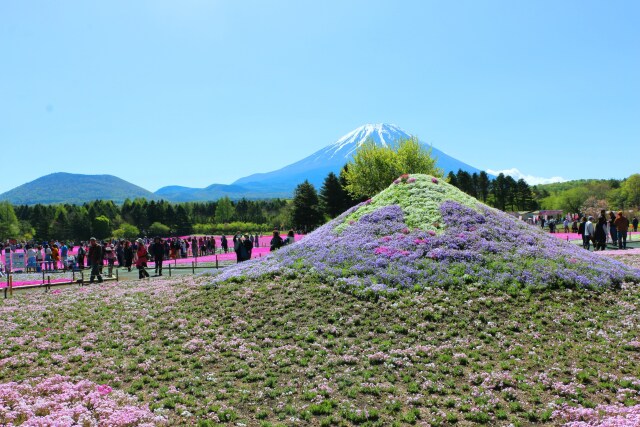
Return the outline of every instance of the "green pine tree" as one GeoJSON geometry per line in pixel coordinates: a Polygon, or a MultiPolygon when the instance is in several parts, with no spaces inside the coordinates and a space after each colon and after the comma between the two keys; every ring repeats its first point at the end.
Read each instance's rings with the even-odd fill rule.
{"type": "Polygon", "coordinates": [[[348,199],[347,193],[342,186],[338,177],[332,172],[330,172],[325,179],[319,195],[320,199],[320,204],[323,211],[329,218],[335,218],[347,209],[344,207],[348,204],[347,197],[348,199]]]}
{"type": "Polygon", "coordinates": [[[294,227],[308,232],[318,226],[322,223],[322,213],[319,204],[319,200],[317,192],[314,186],[306,180],[295,188],[292,211],[292,219],[294,227]]]}

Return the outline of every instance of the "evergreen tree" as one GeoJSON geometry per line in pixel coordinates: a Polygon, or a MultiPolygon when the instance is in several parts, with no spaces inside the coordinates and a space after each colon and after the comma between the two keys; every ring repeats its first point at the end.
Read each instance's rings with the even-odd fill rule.
{"type": "Polygon", "coordinates": [[[100,215],[92,220],[92,231],[94,236],[98,239],[105,239],[111,236],[111,226],[109,218],[103,215],[100,215]]]}
{"type": "Polygon", "coordinates": [[[520,178],[516,183],[517,205],[517,210],[522,211],[532,209],[533,201],[533,195],[530,187],[524,179],[520,178]]]}
{"type": "Polygon", "coordinates": [[[334,218],[341,214],[346,208],[344,207],[348,204],[347,193],[342,186],[338,177],[332,172],[330,172],[325,179],[319,195],[323,212],[330,218],[334,218]]]}
{"type": "Polygon", "coordinates": [[[249,204],[249,203],[246,198],[243,198],[237,202],[235,206],[235,219],[238,221],[244,222],[248,222],[249,204]]]}
{"type": "Polygon", "coordinates": [[[516,205],[517,207],[516,199],[517,201],[517,182],[510,176],[505,176],[506,191],[506,204],[511,212],[517,210],[516,205]]]}
{"type": "Polygon", "coordinates": [[[176,213],[174,221],[174,227],[175,233],[180,236],[188,235],[192,233],[192,225],[185,205],[181,204],[176,207],[176,213]]]}
{"type": "Polygon", "coordinates": [[[457,173],[458,188],[464,192],[468,194],[473,196],[474,191],[473,186],[471,175],[466,171],[459,169],[457,173]]]}
{"type": "Polygon", "coordinates": [[[296,229],[301,229],[307,232],[315,228],[322,223],[322,214],[319,205],[319,199],[315,187],[306,180],[295,188],[292,211],[292,220],[293,224],[296,229]]]}
{"type": "Polygon", "coordinates": [[[342,211],[345,211],[350,208],[356,205],[362,201],[366,200],[366,198],[359,198],[355,197],[348,192],[347,187],[347,181],[346,177],[349,168],[349,164],[345,164],[341,170],[339,176],[339,181],[345,195],[343,208],[342,211]]]}
{"type": "Polygon", "coordinates": [[[52,222],[50,228],[52,236],[56,239],[65,240],[72,238],[72,228],[68,218],[67,212],[64,206],[58,205],[52,222]]]}
{"type": "Polygon", "coordinates": [[[69,220],[71,227],[72,239],[77,240],[88,240],[91,234],[91,222],[88,216],[87,208],[80,206],[82,207],[76,207],[69,215],[69,220]]]}
{"type": "Polygon", "coordinates": [[[218,200],[215,213],[215,222],[219,224],[227,223],[231,221],[235,214],[235,209],[229,197],[226,196],[218,200]]]}
{"type": "Polygon", "coordinates": [[[247,214],[248,222],[252,222],[256,224],[263,224],[267,221],[265,216],[261,207],[261,203],[257,201],[249,202],[248,212],[247,214]]]}
{"type": "Polygon", "coordinates": [[[489,177],[487,173],[482,170],[478,176],[478,196],[482,202],[486,202],[489,194],[490,186],[490,181],[489,177]]]}
{"type": "Polygon", "coordinates": [[[476,198],[479,199],[479,177],[478,175],[475,171],[471,176],[471,183],[473,191],[472,195],[476,198]]]}
{"type": "Polygon", "coordinates": [[[450,171],[447,176],[447,179],[448,183],[458,188],[459,188],[459,185],[456,174],[452,171],[450,171]]]}
{"type": "Polygon", "coordinates": [[[39,241],[48,240],[50,236],[50,224],[53,218],[49,216],[49,211],[48,207],[40,204],[36,204],[32,209],[30,215],[30,222],[35,230],[35,236],[39,241]]]}
{"type": "Polygon", "coordinates": [[[506,210],[508,185],[504,174],[500,173],[496,179],[492,181],[491,186],[491,192],[493,196],[493,205],[497,208],[504,211],[506,210]]]}

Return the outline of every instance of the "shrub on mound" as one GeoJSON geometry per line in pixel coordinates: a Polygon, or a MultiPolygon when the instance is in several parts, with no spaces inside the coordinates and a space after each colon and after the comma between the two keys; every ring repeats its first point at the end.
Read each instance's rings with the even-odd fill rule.
{"type": "Polygon", "coordinates": [[[375,292],[435,286],[444,287],[472,284],[492,286],[561,287],[601,288],[615,286],[624,281],[640,282],[640,271],[558,239],[505,213],[484,205],[450,185],[430,176],[414,175],[403,177],[372,199],[349,210],[295,244],[278,251],[265,258],[249,261],[227,269],[214,278],[216,282],[233,279],[268,277],[277,275],[294,276],[300,275],[315,276],[324,281],[355,291],[375,292]]]}

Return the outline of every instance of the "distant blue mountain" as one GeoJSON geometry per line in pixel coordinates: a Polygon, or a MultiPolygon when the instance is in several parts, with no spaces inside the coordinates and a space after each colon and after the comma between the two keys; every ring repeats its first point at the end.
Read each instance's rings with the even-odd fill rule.
{"type": "MultiPolygon", "coordinates": [[[[213,200],[226,196],[236,200],[243,197],[253,199],[279,197],[284,198],[291,197],[296,186],[306,179],[319,190],[329,172],[339,173],[343,166],[351,160],[358,147],[369,139],[380,145],[389,146],[401,139],[411,138],[411,135],[394,125],[388,124],[368,124],[358,128],[344,136],[337,141],[301,160],[277,170],[265,173],[258,173],[239,179],[230,185],[215,184],[203,189],[172,186],[159,189],[155,194],[159,197],[173,201],[192,201],[213,200]]],[[[479,169],[473,167],[446,154],[439,149],[423,143],[437,160],[437,166],[445,171],[445,175],[450,171],[456,172],[460,169],[473,173],[481,173],[479,169]]]]}
{"type": "MultiPolygon", "coordinates": [[[[368,124],[358,128],[344,136],[334,143],[297,162],[272,172],[254,174],[237,180],[231,185],[239,185],[247,189],[270,188],[292,193],[296,185],[307,179],[311,183],[318,189],[322,186],[324,179],[330,171],[339,174],[342,167],[352,159],[358,147],[368,140],[373,140],[377,145],[388,146],[401,139],[408,139],[412,136],[395,125],[387,124],[368,124]]],[[[460,169],[473,173],[481,173],[479,169],[473,167],[446,154],[435,147],[422,143],[426,147],[431,149],[431,153],[437,160],[437,165],[446,174],[450,171],[456,172],[460,169]]]]}
{"type": "Polygon", "coordinates": [[[205,201],[216,200],[225,196],[236,200],[244,197],[248,199],[283,198],[289,197],[293,191],[275,190],[262,186],[258,184],[250,187],[245,187],[233,184],[229,185],[221,184],[213,184],[205,188],[193,188],[178,186],[172,186],[162,187],[154,193],[156,197],[174,202],[205,201]]]}
{"type": "Polygon", "coordinates": [[[111,200],[117,203],[122,203],[125,199],[144,198],[148,200],[154,200],[158,198],[154,193],[112,175],[87,175],[58,172],[44,176],[15,188],[0,195],[0,201],[6,200],[15,205],[56,204],[62,203],[79,204],[95,200],[111,200]]]}
{"type": "MultiPolygon", "coordinates": [[[[253,174],[240,179],[229,185],[223,184],[213,184],[205,188],[194,188],[179,186],[166,186],[153,193],[113,176],[107,175],[83,175],[63,173],[56,173],[42,177],[0,195],[0,200],[7,200],[14,204],[31,204],[74,203],[79,204],[97,199],[112,200],[119,203],[128,198],[162,199],[177,202],[216,200],[225,196],[236,200],[244,197],[248,199],[287,198],[292,197],[295,187],[306,179],[319,190],[329,172],[339,173],[343,166],[351,160],[358,147],[369,139],[380,145],[388,146],[401,139],[409,138],[412,136],[395,125],[385,124],[367,124],[356,129],[324,148],[299,161],[272,172],[253,174]]],[[[437,160],[437,165],[446,173],[460,169],[473,173],[480,173],[479,169],[475,168],[444,153],[436,148],[423,143],[437,160]]]]}

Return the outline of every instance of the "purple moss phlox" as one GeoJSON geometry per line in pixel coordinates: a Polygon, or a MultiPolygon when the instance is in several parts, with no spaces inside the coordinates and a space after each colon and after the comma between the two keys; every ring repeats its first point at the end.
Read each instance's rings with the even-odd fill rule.
{"type": "Polygon", "coordinates": [[[216,282],[242,277],[254,278],[277,275],[294,276],[314,276],[347,289],[359,290],[366,289],[377,292],[393,289],[435,286],[456,286],[471,283],[492,286],[568,287],[597,288],[614,286],[626,281],[640,282],[640,271],[613,260],[589,252],[544,233],[538,229],[499,211],[480,205],[478,211],[452,201],[445,201],[440,208],[445,230],[439,235],[431,231],[409,230],[404,222],[404,213],[399,205],[390,205],[365,215],[339,233],[335,229],[357,206],[323,226],[292,246],[286,247],[261,260],[250,261],[227,269],[215,278],[216,282]]]}

